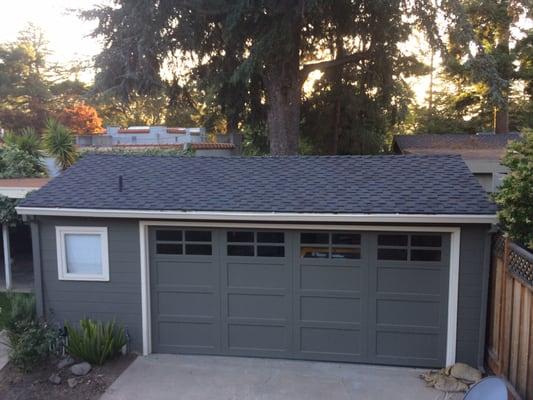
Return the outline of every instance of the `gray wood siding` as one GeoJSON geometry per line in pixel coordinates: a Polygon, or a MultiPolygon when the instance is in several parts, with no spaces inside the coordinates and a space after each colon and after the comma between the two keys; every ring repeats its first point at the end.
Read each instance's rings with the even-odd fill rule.
{"type": "Polygon", "coordinates": [[[56,218],[39,218],[44,299],[44,309],[46,317],[61,325],[66,321],[77,323],[80,319],[87,317],[99,320],[114,320],[126,327],[131,339],[132,350],[142,352],[140,263],[138,220],[104,219],[56,218]],[[100,282],[59,281],[58,277],[55,226],[104,226],[108,228],[110,282],[100,282]]]}
{"type": "Polygon", "coordinates": [[[479,344],[481,332],[482,316],[482,311],[487,305],[482,303],[482,291],[484,275],[484,257],[486,242],[486,238],[489,227],[485,225],[470,225],[461,227],[461,237],[460,265],[459,280],[458,306],[457,327],[457,339],[456,358],[457,362],[464,362],[474,366],[478,366],[479,360],[479,344]]]}
{"type": "MultiPolygon", "coordinates": [[[[65,320],[75,322],[86,316],[98,319],[109,320],[114,318],[127,327],[132,341],[132,349],[141,352],[142,348],[139,235],[138,220],[39,217],[39,234],[40,238],[44,303],[44,308],[46,316],[60,323],[65,320]],[[58,281],[55,230],[56,225],[75,226],[108,226],[109,244],[110,282],[86,282],[58,281]]],[[[489,226],[485,225],[462,225],[460,262],[457,345],[457,360],[477,366],[479,358],[479,345],[480,337],[483,333],[481,329],[483,314],[482,298],[485,240],[489,226]]]]}

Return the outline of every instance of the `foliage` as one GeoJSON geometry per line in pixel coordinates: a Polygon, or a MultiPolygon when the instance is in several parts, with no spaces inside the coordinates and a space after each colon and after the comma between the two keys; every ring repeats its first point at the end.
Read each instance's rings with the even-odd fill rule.
{"type": "Polygon", "coordinates": [[[94,321],[89,319],[84,319],[80,321],[80,329],[77,329],[67,323],[66,326],[68,334],[68,338],[67,351],[73,356],[93,364],[101,365],[118,354],[126,343],[126,336],[124,328],[117,326],[114,321],[106,323],[94,321]]]}
{"type": "Polygon", "coordinates": [[[45,150],[47,151],[49,155],[55,157],[55,158],[59,165],[63,170],[68,168],[77,160],[78,154],[75,145],[74,137],[68,128],[67,128],[56,120],[52,119],[47,119],[43,141],[45,150]]]}
{"type": "Polygon", "coordinates": [[[21,222],[21,218],[17,213],[15,209],[16,205],[17,205],[18,201],[17,199],[12,199],[2,195],[0,195],[0,225],[6,224],[10,226],[13,226],[20,222],[21,222]]]}
{"type": "Polygon", "coordinates": [[[512,239],[533,250],[533,132],[525,133],[523,141],[517,141],[509,145],[507,152],[502,163],[510,169],[510,173],[505,177],[501,186],[495,196],[495,201],[500,207],[498,215],[503,228],[512,239]]]}
{"type": "Polygon", "coordinates": [[[58,121],[60,122],[74,133],[78,135],[87,134],[99,134],[103,132],[102,120],[99,116],[95,108],[84,103],[78,103],[71,107],[64,108],[58,116],[58,121]]]}
{"type": "Polygon", "coordinates": [[[1,321],[7,335],[9,350],[8,354],[11,362],[18,368],[24,371],[29,371],[42,362],[50,355],[58,340],[58,333],[45,322],[38,319],[36,315],[35,303],[35,299],[33,295],[20,294],[16,293],[9,293],[6,297],[7,302],[0,312],[2,316],[1,321]]]}
{"type": "MultiPolygon", "coordinates": [[[[368,152],[380,149],[384,134],[405,117],[405,106],[412,95],[405,90],[405,76],[421,74],[421,65],[414,58],[399,51],[398,45],[407,40],[414,29],[426,30],[435,44],[436,12],[432,0],[421,0],[416,2],[361,0],[356,1],[294,0],[282,2],[275,0],[259,1],[241,0],[230,2],[207,0],[193,2],[163,1],[159,2],[118,0],[111,6],[98,8],[82,13],[85,18],[98,20],[99,25],[95,32],[105,42],[105,48],[97,57],[96,89],[128,99],[131,94],[148,95],[169,87],[170,98],[183,100],[180,82],[187,81],[188,93],[200,93],[201,104],[195,104],[193,108],[199,115],[204,108],[204,124],[218,127],[224,122],[226,132],[238,130],[256,133],[267,130],[271,153],[292,154],[298,151],[298,138],[301,121],[306,129],[313,126],[314,130],[306,139],[317,142],[312,152],[361,152],[360,131],[372,137],[364,143],[373,143],[368,152]],[[301,113],[302,86],[313,70],[335,70],[332,74],[301,113]],[[331,121],[339,121],[335,132],[343,131],[340,146],[330,146],[324,151],[318,143],[329,141],[331,121]],[[341,118],[337,118],[337,107],[331,103],[341,96],[349,101],[350,105],[340,110],[341,118]],[[169,82],[162,78],[163,69],[173,74],[169,82]],[[326,119],[317,117],[327,112],[326,119]]],[[[262,135],[251,136],[262,140],[262,135]]]]}
{"type": "Polygon", "coordinates": [[[11,133],[7,133],[4,137],[4,143],[18,148],[23,151],[36,158],[41,158],[42,156],[40,137],[36,134],[35,129],[30,127],[26,127],[21,130],[19,134],[11,133]]]}
{"type": "Polygon", "coordinates": [[[113,154],[120,155],[143,156],[188,156],[194,154],[194,150],[189,149],[185,150],[178,148],[167,148],[149,147],[144,149],[140,148],[133,149],[129,148],[100,148],[82,149],[80,153],[80,157],[86,154],[97,153],[113,154]]]}
{"type": "Polygon", "coordinates": [[[44,167],[40,158],[36,157],[13,145],[9,145],[0,149],[0,178],[19,178],[38,177],[44,175],[44,167]]]}

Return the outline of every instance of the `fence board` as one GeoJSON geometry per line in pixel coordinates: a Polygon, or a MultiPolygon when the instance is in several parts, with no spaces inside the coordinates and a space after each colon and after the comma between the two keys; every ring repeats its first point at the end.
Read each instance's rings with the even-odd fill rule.
{"type": "Polygon", "coordinates": [[[500,236],[495,238],[492,249],[492,255],[489,300],[489,319],[487,323],[487,335],[486,366],[494,373],[504,377],[513,385],[520,397],[526,400],[533,400],[533,262],[533,255],[515,244],[500,236]]]}

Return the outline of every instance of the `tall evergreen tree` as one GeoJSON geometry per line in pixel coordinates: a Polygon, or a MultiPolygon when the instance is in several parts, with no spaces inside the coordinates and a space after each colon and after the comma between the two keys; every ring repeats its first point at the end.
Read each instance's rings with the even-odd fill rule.
{"type": "Polygon", "coordinates": [[[431,31],[431,42],[435,43],[435,8],[431,0],[408,1],[402,0],[345,0],[332,2],[323,0],[200,0],[196,1],[178,0],[116,0],[112,7],[101,7],[84,13],[84,17],[100,21],[95,33],[105,39],[105,49],[97,58],[98,75],[97,83],[104,91],[112,88],[126,96],[133,91],[145,93],[162,86],[161,69],[169,55],[193,54],[197,61],[196,78],[198,82],[214,88],[215,98],[226,118],[229,130],[236,129],[246,115],[261,112],[253,107],[266,102],[266,119],[271,154],[294,154],[298,152],[301,115],[302,87],[311,71],[335,69],[332,86],[338,92],[345,83],[344,74],[350,72],[360,77],[350,79],[351,84],[365,83],[357,91],[366,95],[370,93],[381,103],[394,102],[395,82],[403,72],[400,66],[402,61],[394,49],[397,43],[406,38],[410,31],[416,27],[431,31]],[[334,51],[329,51],[328,42],[335,35],[336,45],[334,51]],[[408,17],[409,25],[402,17],[408,17]]]}

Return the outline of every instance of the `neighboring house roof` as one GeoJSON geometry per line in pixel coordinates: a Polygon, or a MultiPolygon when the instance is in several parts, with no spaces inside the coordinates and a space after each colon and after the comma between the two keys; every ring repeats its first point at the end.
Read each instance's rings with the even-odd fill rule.
{"type": "Polygon", "coordinates": [[[460,155],[466,159],[492,159],[499,160],[504,155],[508,142],[522,138],[519,133],[509,133],[507,134],[428,134],[404,135],[396,135],[393,139],[393,146],[403,154],[433,155],[444,154],[451,154],[460,155]]]}
{"type": "Polygon", "coordinates": [[[21,198],[25,197],[28,193],[37,189],[45,185],[51,179],[47,178],[17,178],[15,179],[0,179],[0,195],[12,198],[21,198]]]}
{"type": "Polygon", "coordinates": [[[493,215],[497,210],[459,156],[321,156],[253,157],[183,157],[94,154],[85,156],[71,168],[23,201],[21,207],[38,208],[181,211],[202,212],[211,211],[265,213],[407,214],[493,215]],[[119,176],[122,176],[123,190],[119,191],[119,176]]]}

